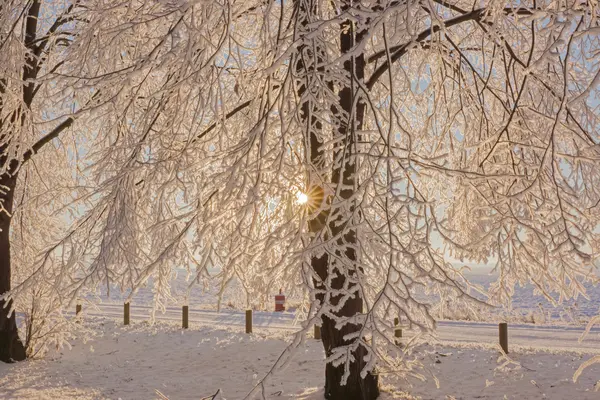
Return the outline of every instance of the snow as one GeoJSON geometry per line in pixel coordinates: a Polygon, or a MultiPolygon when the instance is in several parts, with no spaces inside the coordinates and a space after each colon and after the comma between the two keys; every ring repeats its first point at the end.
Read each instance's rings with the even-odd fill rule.
{"type": "MultiPolygon", "coordinates": [[[[216,325],[234,327],[245,327],[245,312],[232,310],[222,310],[219,312],[215,310],[194,309],[189,307],[189,318],[190,322],[194,322],[209,326],[216,325]]],[[[253,325],[265,328],[271,328],[289,330],[295,330],[294,321],[295,317],[293,313],[286,312],[282,313],[253,311],[253,325]]],[[[89,310],[85,311],[86,315],[99,317],[108,316],[122,319],[123,315],[123,305],[107,304],[100,304],[89,310]]],[[[182,311],[180,307],[167,307],[164,313],[156,311],[155,319],[162,321],[181,322],[182,315],[182,311]]],[[[153,308],[149,306],[130,305],[130,316],[132,320],[144,321],[149,319],[153,308]]]]}
{"type": "MultiPolygon", "coordinates": [[[[584,327],[578,327],[554,325],[515,324],[509,323],[509,345],[523,348],[559,350],[565,350],[577,352],[600,353],[600,327],[592,328],[589,335],[580,344],[579,339],[584,331],[584,327]]],[[[487,323],[456,321],[439,321],[437,333],[439,339],[446,342],[487,344],[492,347],[497,341],[498,333],[498,325],[493,323],[487,323]]],[[[245,312],[230,310],[218,311],[189,308],[189,322],[211,326],[245,327],[245,312]]],[[[299,328],[295,323],[295,317],[293,313],[287,312],[282,313],[253,311],[253,325],[261,329],[294,331],[299,328]]],[[[123,305],[107,304],[100,304],[89,310],[85,311],[86,315],[98,317],[107,316],[117,319],[122,319],[123,313],[123,305]]],[[[165,313],[156,312],[155,316],[156,320],[176,323],[181,321],[181,308],[173,307],[167,307],[165,313]]],[[[148,306],[131,305],[130,309],[132,321],[145,321],[149,319],[152,308],[148,306]]],[[[410,335],[412,332],[405,331],[404,336],[410,335]]]]}
{"type": "MultiPolygon", "coordinates": [[[[515,292],[511,300],[511,310],[498,306],[481,314],[481,320],[494,319],[500,316],[512,322],[538,322],[543,321],[547,323],[570,324],[587,321],[591,317],[597,315],[600,309],[600,286],[584,283],[589,299],[566,300],[554,307],[543,295],[535,294],[533,285],[515,286],[515,292]]],[[[219,284],[206,288],[196,283],[190,287],[186,271],[181,268],[175,268],[175,273],[170,282],[172,300],[169,304],[188,304],[193,308],[211,309],[215,310],[218,302],[219,284]]],[[[122,292],[114,285],[108,294],[105,287],[101,287],[95,295],[89,295],[86,299],[92,303],[99,303],[121,305],[129,297],[130,291],[122,292]]],[[[474,267],[474,271],[466,272],[466,277],[474,284],[480,285],[487,290],[493,282],[497,280],[498,276],[487,272],[482,268],[474,267]]],[[[155,297],[153,290],[154,280],[150,279],[148,285],[139,289],[133,296],[132,304],[138,305],[149,306],[154,303],[155,297]]],[[[238,298],[243,291],[243,287],[235,278],[228,285],[223,298],[223,305],[231,304],[236,307],[243,307],[238,298]]],[[[288,308],[293,304],[299,304],[303,298],[287,295],[286,303],[288,308]]],[[[218,269],[210,269],[211,275],[217,274],[218,269]]],[[[270,299],[276,294],[278,290],[274,290],[271,294],[270,299]]],[[[265,306],[273,308],[274,301],[265,306]]],[[[553,293],[555,298],[559,294],[553,293]]]]}
{"type": "MultiPolygon", "coordinates": [[[[509,346],[527,349],[546,349],[554,351],[568,351],[590,353],[600,353],[600,327],[593,328],[583,341],[579,342],[585,329],[581,327],[525,324],[509,324],[509,346]]],[[[480,323],[453,321],[440,321],[438,327],[438,335],[439,339],[446,342],[496,344],[498,339],[498,325],[490,323],[480,323]]]]}
{"type": "MultiPolygon", "coordinates": [[[[200,399],[220,391],[216,399],[242,399],[271,367],[290,339],[292,331],[277,329],[267,323],[263,329],[255,325],[255,333],[247,336],[238,325],[224,326],[191,323],[191,329],[182,331],[177,324],[159,321],[152,325],[138,321],[127,327],[122,326],[120,320],[86,316],[84,322],[98,333],[92,341],[75,341],[72,348],[55,351],[43,360],[34,360],[11,365],[0,364],[0,399],[146,399],[167,397],[172,400],[200,399]]],[[[424,383],[416,378],[382,378],[382,400],[407,397],[402,390],[424,399],[468,399],[481,398],[538,399],[597,399],[600,395],[593,391],[600,373],[600,364],[586,369],[575,384],[572,379],[573,374],[582,362],[591,357],[590,349],[541,351],[532,347],[513,346],[509,355],[512,362],[506,363],[490,343],[451,343],[442,341],[421,346],[414,355],[423,363],[424,383]],[[439,381],[438,389],[434,375],[439,381]]],[[[266,398],[322,400],[324,354],[320,342],[310,338],[299,349],[287,369],[278,372],[265,388],[266,398]]]]}

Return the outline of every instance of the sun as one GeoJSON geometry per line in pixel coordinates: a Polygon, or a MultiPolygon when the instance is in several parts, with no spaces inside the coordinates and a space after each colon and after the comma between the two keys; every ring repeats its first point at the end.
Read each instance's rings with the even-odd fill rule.
{"type": "Polygon", "coordinates": [[[300,192],[298,192],[296,196],[297,198],[297,203],[300,204],[305,204],[308,202],[308,198],[307,194],[300,192]]]}

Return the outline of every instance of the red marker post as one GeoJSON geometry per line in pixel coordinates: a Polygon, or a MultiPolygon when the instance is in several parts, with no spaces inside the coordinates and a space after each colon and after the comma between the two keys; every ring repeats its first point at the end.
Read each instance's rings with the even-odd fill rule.
{"type": "Polygon", "coordinates": [[[281,312],[285,311],[285,295],[283,294],[281,288],[278,295],[275,295],[275,311],[277,312],[281,312]]]}

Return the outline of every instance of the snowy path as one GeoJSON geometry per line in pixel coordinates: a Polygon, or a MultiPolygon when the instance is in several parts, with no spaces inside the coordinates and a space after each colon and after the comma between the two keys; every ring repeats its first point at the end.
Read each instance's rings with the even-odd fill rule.
{"type": "MultiPolygon", "coordinates": [[[[515,345],[537,349],[563,350],[590,353],[600,353],[600,328],[593,328],[585,339],[580,344],[579,339],[585,329],[576,327],[517,324],[509,324],[509,347],[515,345]]],[[[438,323],[438,338],[443,342],[468,343],[498,343],[498,324],[451,321],[443,321],[438,323]]]]}
{"type": "MultiPolygon", "coordinates": [[[[212,326],[245,327],[245,312],[225,310],[219,312],[211,310],[200,310],[189,308],[189,320],[190,324],[196,324],[212,326]]],[[[293,330],[297,328],[293,325],[294,317],[293,313],[282,313],[260,312],[253,312],[253,327],[261,328],[293,330]]],[[[90,310],[85,314],[96,317],[107,317],[119,319],[123,320],[123,306],[114,304],[98,304],[99,310],[90,310]]],[[[181,322],[182,314],[181,308],[173,307],[167,307],[165,314],[157,311],[155,318],[160,321],[181,322]]],[[[130,305],[130,315],[132,323],[138,321],[148,320],[152,307],[146,306],[130,305]]]]}
{"type": "MultiPolygon", "coordinates": [[[[600,327],[594,328],[582,343],[577,341],[583,332],[583,328],[573,327],[518,324],[511,324],[509,328],[509,346],[518,346],[526,348],[560,351],[574,351],[584,353],[600,353],[600,327]]],[[[498,339],[498,324],[454,321],[440,321],[438,325],[438,337],[442,343],[476,344],[496,344],[498,339]]],[[[245,327],[245,316],[243,312],[237,311],[225,311],[199,310],[189,309],[189,315],[190,323],[209,326],[245,327]]],[[[259,329],[295,330],[294,315],[290,313],[255,312],[253,314],[253,325],[255,333],[259,329]]],[[[114,304],[100,304],[97,310],[88,310],[86,315],[119,319],[123,319],[123,306],[114,304]]],[[[156,319],[162,321],[181,322],[181,309],[176,307],[168,307],[164,314],[157,312],[156,319]]],[[[151,307],[131,305],[131,322],[147,320],[150,312],[151,307]]],[[[408,337],[412,336],[410,332],[405,332],[403,336],[408,337]]]]}

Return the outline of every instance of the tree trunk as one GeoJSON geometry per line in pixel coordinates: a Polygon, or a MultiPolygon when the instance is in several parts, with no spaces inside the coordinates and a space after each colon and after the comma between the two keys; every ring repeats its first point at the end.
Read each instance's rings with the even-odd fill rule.
{"type": "MultiPolygon", "coordinates": [[[[311,171],[319,171],[321,175],[309,177],[309,192],[315,209],[322,207],[320,213],[309,220],[309,230],[317,240],[325,240],[326,223],[332,235],[339,236],[335,252],[336,257],[330,258],[328,253],[311,259],[311,265],[319,279],[313,282],[317,291],[316,299],[323,306],[327,289],[339,290],[343,288],[348,279],[353,279],[358,273],[356,249],[357,239],[355,230],[346,226],[351,223],[352,216],[341,212],[345,207],[337,208],[332,202],[349,201],[356,190],[356,168],[355,145],[356,130],[362,128],[365,107],[363,102],[359,102],[353,111],[356,92],[355,79],[364,79],[364,56],[352,57],[343,64],[349,80],[347,84],[341,88],[338,95],[339,103],[330,110],[338,125],[337,135],[343,148],[334,154],[334,163],[330,181],[341,188],[333,199],[326,199],[322,185],[327,179],[327,173],[324,169],[324,155],[321,147],[323,129],[319,116],[323,110],[308,98],[301,104],[301,120],[306,124],[305,143],[308,161],[313,167],[311,171]],[[328,264],[335,258],[340,264],[333,267],[328,264]]],[[[360,375],[366,364],[365,357],[368,349],[361,345],[351,354],[355,361],[346,366],[343,362],[339,367],[327,362],[325,370],[325,398],[332,400],[374,400],[379,396],[378,377],[369,371],[364,378],[360,375]],[[342,377],[347,374],[346,384],[342,385],[342,377]]],[[[296,60],[296,72],[306,77],[298,84],[299,98],[327,79],[323,66],[327,53],[317,44],[313,46],[304,44],[297,49],[302,56],[296,60]]],[[[336,321],[324,315],[321,330],[322,341],[327,357],[336,349],[350,344],[357,339],[345,340],[344,335],[360,331],[362,326],[355,324],[347,324],[340,329],[336,327],[336,321]]],[[[357,292],[354,297],[347,299],[339,310],[334,308],[342,300],[341,296],[332,296],[328,300],[335,310],[331,312],[336,319],[342,319],[362,313],[363,299],[357,292]]],[[[299,28],[305,35],[318,10],[316,1],[299,0],[297,4],[299,15],[299,28]]],[[[340,41],[342,54],[351,51],[356,39],[365,33],[356,34],[351,21],[345,21],[341,27],[340,41]]],[[[329,90],[334,91],[334,86],[330,83],[329,90]]],[[[349,283],[350,289],[357,284],[349,283]]],[[[351,215],[355,207],[350,207],[351,215]]]]}
{"type": "MultiPolygon", "coordinates": [[[[336,367],[331,363],[327,363],[325,369],[325,398],[332,400],[375,400],[379,396],[378,377],[369,371],[365,377],[361,377],[361,372],[366,365],[365,358],[368,349],[361,345],[352,354],[355,361],[349,364],[349,375],[345,385],[341,384],[346,367],[344,363],[336,367]]],[[[323,346],[327,356],[330,356],[335,348],[351,344],[354,339],[349,341],[344,339],[345,335],[359,331],[362,326],[354,324],[347,324],[340,329],[335,326],[336,322],[325,315],[322,320],[321,334],[323,346]]],[[[335,317],[350,317],[362,313],[363,300],[359,295],[346,300],[341,309],[335,313],[335,317]]],[[[328,256],[324,254],[321,258],[312,258],[312,266],[320,277],[326,276],[328,269],[328,256]]],[[[342,286],[347,278],[339,274],[331,283],[336,289],[342,286]]],[[[332,303],[336,305],[340,298],[333,298],[332,303]]],[[[318,295],[317,299],[322,302],[324,295],[318,295]]],[[[321,283],[317,288],[324,289],[321,283]]]]}
{"type": "MultiPolygon", "coordinates": [[[[23,81],[22,105],[11,112],[8,126],[2,126],[6,119],[0,119],[0,142],[5,143],[0,148],[0,170],[7,171],[0,178],[0,294],[4,294],[11,289],[10,227],[12,216],[13,200],[19,166],[26,162],[34,154],[74,122],[70,117],[33,145],[33,147],[24,153],[20,162],[15,159],[11,160],[6,152],[13,133],[11,129],[19,126],[23,128],[27,113],[31,108],[35,95],[41,84],[36,82],[37,77],[44,62],[40,54],[49,51],[51,41],[47,40],[40,42],[38,35],[39,18],[42,4],[41,0],[33,0],[24,5],[27,9],[24,25],[24,47],[28,50],[23,64],[22,83],[23,81]]],[[[19,361],[26,359],[25,347],[19,338],[14,312],[9,318],[11,303],[4,301],[0,301],[0,361],[6,362],[19,361]]],[[[75,5],[71,5],[62,15],[57,17],[51,27],[42,38],[52,36],[51,33],[72,19],[67,17],[75,5]]],[[[9,77],[0,77],[0,112],[4,108],[7,88],[9,77]]]]}
{"type": "MultiPolygon", "coordinates": [[[[334,202],[352,202],[349,206],[332,204],[329,229],[334,237],[338,237],[335,261],[339,266],[332,268],[327,264],[333,261],[326,255],[312,260],[312,266],[323,282],[329,278],[330,287],[334,290],[342,289],[347,285],[348,290],[355,288],[356,284],[347,280],[354,281],[359,272],[357,252],[357,231],[352,227],[355,208],[352,198],[355,194],[357,183],[357,164],[356,153],[357,131],[362,129],[365,111],[365,101],[354,102],[358,92],[357,80],[362,81],[364,77],[364,55],[352,56],[343,63],[349,81],[338,92],[340,112],[335,106],[332,113],[338,124],[336,135],[342,146],[334,155],[334,167],[332,173],[332,181],[338,189],[334,202]]],[[[336,367],[329,362],[326,366],[325,398],[335,400],[374,400],[379,396],[378,377],[369,371],[365,377],[360,376],[366,364],[365,357],[367,350],[362,344],[351,354],[355,361],[347,367],[344,363],[336,367]],[[345,385],[341,385],[342,377],[346,373],[348,377],[345,385]]],[[[324,315],[321,332],[324,349],[329,357],[335,348],[348,345],[358,339],[345,340],[344,335],[361,331],[362,325],[346,324],[341,329],[336,327],[336,321],[324,315]]],[[[351,52],[357,40],[361,39],[366,32],[356,32],[353,22],[347,20],[342,23],[340,37],[340,48],[342,55],[351,52]]],[[[332,312],[337,319],[355,316],[363,312],[363,299],[359,291],[354,296],[346,299],[340,310],[332,312]]],[[[331,305],[337,306],[342,299],[341,295],[330,298],[331,305]]],[[[345,11],[351,2],[349,0],[341,9],[345,11]]],[[[319,301],[325,300],[321,294],[319,301]]]]}
{"type": "MultiPolygon", "coordinates": [[[[11,289],[11,271],[10,240],[9,236],[13,202],[14,191],[16,184],[16,176],[10,176],[6,174],[0,177],[0,222],[0,295],[11,289]]],[[[0,301],[0,361],[6,362],[20,361],[26,359],[26,353],[25,348],[19,337],[16,322],[15,313],[9,316],[11,302],[0,301]]]]}

